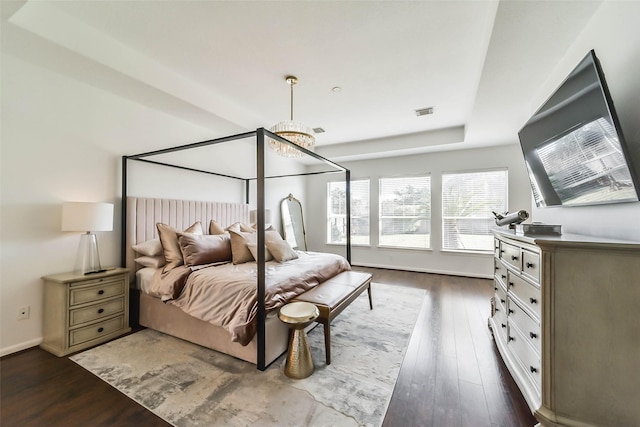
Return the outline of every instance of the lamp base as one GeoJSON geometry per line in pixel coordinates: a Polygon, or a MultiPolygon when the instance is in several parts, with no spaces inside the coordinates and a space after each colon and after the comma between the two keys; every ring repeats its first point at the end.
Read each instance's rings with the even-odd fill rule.
{"type": "Polygon", "coordinates": [[[106,271],[101,268],[97,243],[97,238],[95,234],[88,232],[81,236],[78,252],[76,259],[76,264],[74,270],[83,274],[92,274],[106,271]]]}

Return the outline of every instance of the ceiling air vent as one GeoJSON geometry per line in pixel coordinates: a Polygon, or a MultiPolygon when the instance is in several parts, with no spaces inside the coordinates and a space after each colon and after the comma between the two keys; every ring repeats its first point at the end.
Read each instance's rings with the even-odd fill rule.
{"type": "Polygon", "coordinates": [[[416,117],[417,116],[419,116],[430,115],[434,113],[434,107],[426,107],[428,108],[424,108],[415,110],[416,117]]]}
{"type": "Polygon", "coordinates": [[[317,134],[322,133],[326,132],[325,131],[323,128],[319,127],[315,128],[313,128],[313,132],[317,134]]]}

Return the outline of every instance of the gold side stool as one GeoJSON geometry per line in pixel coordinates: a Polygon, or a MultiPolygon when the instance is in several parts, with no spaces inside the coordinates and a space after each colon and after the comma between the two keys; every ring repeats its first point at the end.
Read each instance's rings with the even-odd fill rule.
{"type": "Polygon", "coordinates": [[[300,379],[306,378],[314,372],[314,367],[312,357],[305,330],[304,329],[314,321],[319,315],[319,309],[313,304],[305,302],[294,302],[286,305],[281,308],[278,314],[279,319],[286,324],[291,329],[291,333],[288,352],[284,370],[285,375],[291,378],[300,379]]]}

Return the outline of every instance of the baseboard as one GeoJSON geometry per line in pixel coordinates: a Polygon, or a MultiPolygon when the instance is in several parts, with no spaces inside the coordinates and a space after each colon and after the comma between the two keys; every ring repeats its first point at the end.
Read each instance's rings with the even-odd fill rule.
{"type": "Polygon", "coordinates": [[[42,342],[42,337],[23,342],[12,346],[6,347],[0,349],[0,357],[1,357],[37,346],[42,342]]]}
{"type": "Polygon", "coordinates": [[[419,268],[409,267],[401,267],[393,265],[389,265],[366,263],[356,262],[358,263],[352,263],[353,266],[359,266],[364,267],[385,269],[416,272],[438,274],[454,276],[489,279],[493,279],[493,275],[488,275],[468,273],[462,273],[453,271],[430,269],[419,268]]]}

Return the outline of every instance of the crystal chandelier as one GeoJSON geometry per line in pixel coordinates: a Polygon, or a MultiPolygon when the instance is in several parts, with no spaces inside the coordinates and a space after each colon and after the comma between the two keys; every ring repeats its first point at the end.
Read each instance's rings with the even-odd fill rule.
{"type": "MultiPolygon", "coordinates": [[[[285,120],[276,124],[269,129],[272,132],[305,149],[312,150],[315,144],[315,139],[313,130],[309,127],[299,122],[293,121],[293,102],[294,98],[293,87],[299,80],[294,76],[287,76],[285,80],[290,85],[291,91],[291,97],[290,120],[285,120]]],[[[289,145],[269,138],[268,143],[270,148],[280,155],[286,157],[301,157],[303,153],[289,145]]]]}

